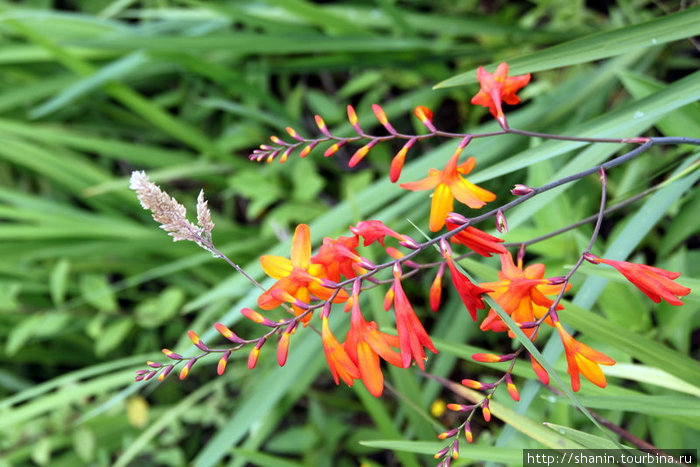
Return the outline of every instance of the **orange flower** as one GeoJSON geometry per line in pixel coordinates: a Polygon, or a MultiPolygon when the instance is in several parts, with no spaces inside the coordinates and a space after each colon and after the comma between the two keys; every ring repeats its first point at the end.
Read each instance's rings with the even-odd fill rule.
{"type": "Polygon", "coordinates": [[[360,373],[354,362],[349,357],[344,347],[340,344],[332,333],[329,326],[327,316],[323,316],[322,321],[322,330],[321,334],[324,351],[329,368],[336,384],[339,384],[339,379],[342,379],[348,386],[352,386],[355,379],[360,379],[360,373]]]}
{"type": "MultiPolygon", "coordinates": [[[[328,301],[331,297],[334,291],[321,285],[326,272],[321,264],[311,264],[311,253],[310,232],[307,225],[301,224],[296,228],[292,244],[290,259],[271,255],[265,255],[260,258],[262,268],[268,275],[279,280],[258,298],[258,305],[265,311],[279,306],[284,302],[291,302],[293,310],[297,316],[306,310],[297,303],[309,304],[312,296],[328,301]]],[[[348,299],[347,293],[342,290],[333,299],[334,304],[348,299]]],[[[301,320],[306,324],[310,320],[311,313],[301,320]]]]}
{"type": "Polygon", "coordinates": [[[576,340],[563,328],[561,322],[557,321],[555,325],[560,335],[563,344],[573,391],[578,391],[580,387],[579,373],[594,384],[602,388],[606,386],[606,379],[599,365],[614,365],[615,361],[604,354],[595,350],[576,340]]]}
{"type": "Polygon", "coordinates": [[[602,263],[607,264],[615,268],[634,285],[657,304],[663,299],[672,305],[679,306],[684,304],[678,297],[688,295],[692,289],[680,285],[672,281],[679,277],[681,273],[668,271],[663,269],[641,264],[606,259],[597,257],[591,254],[586,254],[584,258],[593,263],[602,263]]]}
{"type": "MultiPolygon", "coordinates": [[[[561,291],[562,285],[552,285],[550,279],[544,278],[545,268],[544,264],[534,264],[523,269],[522,260],[518,260],[517,267],[513,262],[510,251],[500,255],[501,259],[501,271],[499,271],[499,281],[482,283],[479,286],[493,290],[490,295],[516,323],[530,322],[542,317],[554,302],[544,295],[557,295],[561,291]]],[[[479,327],[483,330],[492,330],[498,332],[507,331],[508,327],[500,318],[495,310],[491,309],[487,317],[479,327]]],[[[534,327],[530,329],[523,329],[526,335],[531,336],[535,332],[534,327]]],[[[551,319],[547,318],[546,323],[552,325],[551,319]]],[[[564,309],[559,304],[556,309],[564,309]]],[[[510,330],[509,336],[514,337],[510,330]]]]}
{"type": "Polygon", "coordinates": [[[402,367],[407,368],[410,364],[412,359],[415,360],[420,369],[424,370],[424,361],[426,357],[423,349],[424,347],[437,354],[438,352],[415,313],[408,299],[403,290],[400,278],[401,274],[400,268],[394,267],[394,279],[392,288],[393,292],[393,302],[402,363],[402,367]]]}
{"type": "Polygon", "coordinates": [[[483,67],[479,67],[477,71],[477,78],[481,86],[480,91],[471,99],[471,103],[475,105],[480,105],[489,108],[490,113],[497,119],[502,127],[507,127],[502,108],[502,102],[512,105],[520,103],[520,99],[516,94],[517,91],[527,85],[530,81],[531,75],[527,74],[519,76],[508,77],[508,67],[507,63],[501,63],[493,74],[487,72],[483,67]]]}
{"type": "Polygon", "coordinates": [[[335,282],[339,282],[342,275],[349,279],[356,277],[358,272],[363,273],[367,271],[358,265],[364,259],[357,254],[358,239],[355,237],[347,237],[341,236],[336,239],[325,237],[323,243],[319,249],[317,254],[313,256],[311,260],[313,264],[322,265],[325,270],[326,278],[335,282]]]}
{"type": "Polygon", "coordinates": [[[460,145],[442,171],[435,169],[430,169],[427,177],[418,181],[401,184],[402,188],[413,191],[435,189],[432,197],[429,227],[431,231],[436,232],[444,226],[448,213],[452,211],[455,198],[462,203],[473,209],[478,209],[482,207],[488,202],[495,200],[496,195],[489,191],[470,183],[461,176],[470,173],[475,166],[475,159],[471,156],[463,163],[458,165],[458,160],[463,147],[460,145]]]}
{"type": "Polygon", "coordinates": [[[399,348],[399,341],[397,337],[379,331],[375,321],[367,322],[362,315],[359,305],[359,299],[357,295],[351,297],[352,304],[351,327],[347,334],[344,347],[349,357],[359,370],[360,377],[370,393],[378,398],[383,393],[383,376],[380,366],[380,357],[394,366],[403,367],[401,355],[392,348],[399,348]]]}
{"type": "MultiPolygon", "coordinates": [[[[505,241],[489,234],[474,227],[469,226],[462,231],[451,237],[451,242],[461,244],[466,246],[481,256],[488,257],[495,253],[500,254],[507,253],[505,247],[499,244],[505,241]]],[[[460,226],[459,224],[453,223],[447,220],[446,225],[450,232],[460,226]]]]}

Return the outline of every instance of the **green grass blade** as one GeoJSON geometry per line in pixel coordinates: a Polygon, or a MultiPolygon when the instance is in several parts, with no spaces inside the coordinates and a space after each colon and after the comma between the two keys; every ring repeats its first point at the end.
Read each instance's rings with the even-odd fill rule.
{"type": "Polygon", "coordinates": [[[59,93],[48,101],[29,111],[29,117],[33,119],[41,118],[66,106],[83,96],[98,89],[108,82],[121,80],[133,73],[137,69],[147,66],[150,60],[143,52],[137,51],[106,65],[98,70],[94,73],[79,80],[59,93]]]}
{"type": "MultiPolygon", "coordinates": [[[[700,7],[696,6],[685,10],[648,21],[644,23],[587,35],[526,56],[512,59],[508,61],[512,75],[558,68],[589,62],[632,52],[640,48],[646,48],[694,36],[700,34],[700,7]]],[[[438,83],[435,88],[443,88],[476,83],[476,68],[438,83]]],[[[490,71],[495,70],[496,63],[485,67],[490,71]]]]}

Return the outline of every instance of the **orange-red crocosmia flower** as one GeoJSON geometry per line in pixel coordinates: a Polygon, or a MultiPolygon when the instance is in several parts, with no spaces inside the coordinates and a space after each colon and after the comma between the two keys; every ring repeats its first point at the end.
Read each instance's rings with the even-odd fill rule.
{"type": "Polygon", "coordinates": [[[482,288],[474,284],[462,273],[456,267],[450,253],[445,252],[445,259],[450,272],[450,276],[453,284],[473,320],[477,321],[477,311],[486,308],[481,296],[486,293],[492,292],[492,289],[482,288]]]}
{"type": "Polygon", "coordinates": [[[689,295],[691,289],[680,285],[672,281],[679,277],[681,273],[669,271],[659,268],[647,265],[607,259],[601,258],[589,254],[584,257],[590,262],[607,264],[615,268],[628,280],[652,300],[657,304],[663,299],[672,305],[679,306],[684,304],[678,297],[689,295]]]}
{"type": "MultiPolygon", "coordinates": [[[[270,276],[278,280],[271,288],[259,296],[258,303],[261,309],[266,310],[272,309],[283,304],[285,296],[290,296],[303,303],[309,303],[312,295],[326,301],[331,298],[334,291],[321,285],[325,272],[322,265],[311,263],[311,251],[310,232],[307,225],[301,224],[296,228],[292,243],[290,259],[272,255],[264,255],[260,259],[263,270],[270,276]]],[[[341,290],[332,301],[336,303],[346,301],[348,297],[346,292],[341,290]]],[[[304,312],[304,309],[292,303],[292,307],[297,316],[304,312]]],[[[311,313],[301,320],[306,324],[310,320],[311,313]]]]}
{"type": "Polygon", "coordinates": [[[423,349],[424,347],[437,354],[438,352],[424,328],[415,313],[402,287],[399,270],[396,267],[394,271],[393,292],[393,301],[399,345],[402,361],[402,367],[407,368],[410,364],[412,359],[415,360],[420,369],[424,370],[424,361],[426,357],[423,349]]]}
{"type": "MultiPolygon", "coordinates": [[[[450,238],[451,242],[461,244],[466,246],[478,254],[485,257],[489,257],[493,254],[502,254],[507,252],[506,248],[499,244],[505,241],[500,239],[474,227],[470,226],[450,238]]],[[[447,220],[445,224],[450,232],[460,226],[447,220]]]]}
{"type": "Polygon", "coordinates": [[[337,283],[341,280],[341,275],[348,279],[356,277],[358,273],[367,272],[362,268],[357,265],[362,259],[356,250],[358,243],[357,237],[349,237],[341,236],[336,239],[325,237],[322,244],[319,249],[317,254],[313,256],[311,260],[313,264],[321,265],[325,268],[326,278],[337,283]]]}
{"type": "Polygon", "coordinates": [[[352,386],[355,379],[360,379],[360,372],[355,364],[348,355],[344,347],[340,344],[332,333],[330,329],[327,316],[322,317],[322,331],[321,333],[324,352],[330,371],[337,385],[341,378],[348,386],[352,386]]]}
{"type": "Polygon", "coordinates": [[[606,379],[599,365],[614,365],[615,361],[604,354],[595,350],[576,340],[563,328],[561,322],[557,321],[555,325],[560,335],[563,344],[573,391],[577,392],[580,388],[579,374],[583,374],[584,377],[594,384],[602,388],[606,386],[606,379]]]}
{"type": "Polygon", "coordinates": [[[418,181],[400,184],[402,188],[413,191],[418,191],[434,189],[432,197],[429,227],[432,232],[440,230],[444,225],[449,212],[453,211],[453,204],[455,199],[473,209],[478,209],[482,207],[488,202],[495,200],[496,195],[465,180],[461,175],[466,175],[472,171],[476,163],[474,157],[470,157],[463,163],[458,165],[458,160],[462,149],[458,148],[448,162],[443,170],[430,169],[427,177],[418,181]]]}
{"type": "Polygon", "coordinates": [[[471,100],[471,104],[487,107],[492,115],[498,120],[502,127],[506,127],[505,117],[503,113],[502,106],[503,102],[512,105],[520,103],[520,99],[515,93],[528,84],[532,75],[528,74],[518,76],[508,77],[508,67],[507,63],[501,63],[493,74],[487,72],[483,67],[479,67],[477,71],[477,78],[481,86],[480,90],[471,100]]]}
{"type": "Polygon", "coordinates": [[[377,240],[383,247],[385,244],[384,242],[387,235],[395,238],[400,241],[404,240],[405,236],[398,233],[386,226],[382,221],[376,220],[370,220],[358,222],[356,226],[351,226],[349,230],[358,237],[363,237],[363,246],[367,246],[377,240]]]}
{"type": "MultiPolygon", "coordinates": [[[[500,255],[501,261],[501,271],[499,271],[499,281],[482,283],[479,286],[493,290],[489,294],[516,323],[530,322],[542,317],[554,302],[545,295],[557,295],[564,285],[552,285],[549,279],[544,278],[545,268],[543,264],[533,264],[523,269],[522,260],[518,260],[517,267],[513,262],[510,251],[500,255]]],[[[479,327],[483,330],[492,330],[498,332],[507,331],[508,327],[500,318],[494,309],[491,309],[487,317],[479,327]]],[[[529,338],[535,332],[534,328],[522,330],[529,338]]],[[[551,319],[547,318],[546,323],[552,325],[551,319]]],[[[558,305],[556,310],[563,309],[562,305],[558,305]]],[[[513,333],[509,331],[509,336],[514,337],[513,333]]]]}
{"type": "Polygon", "coordinates": [[[367,322],[362,315],[359,305],[359,298],[355,295],[351,297],[352,303],[351,326],[346,336],[344,347],[348,355],[359,370],[360,378],[370,393],[378,398],[383,393],[383,374],[380,367],[380,357],[394,366],[402,367],[402,359],[400,354],[393,349],[399,347],[399,338],[379,331],[376,322],[367,322]]]}

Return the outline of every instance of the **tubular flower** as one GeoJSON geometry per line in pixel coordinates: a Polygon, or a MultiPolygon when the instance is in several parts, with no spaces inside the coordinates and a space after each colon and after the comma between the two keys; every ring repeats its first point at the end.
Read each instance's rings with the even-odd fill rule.
{"type": "Polygon", "coordinates": [[[561,322],[557,321],[555,325],[560,335],[563,344],[573,391],[577,392],[580,388],[579,373],[594,384],[602,388],[606,386],[606,379],[599,365],[614,365],[615,361],[604,354],[595,350],[576,340],[563,328],[561,322]]]}
{"type": "MultiPolygon", "coordinates": [[[[489,257],[493,254],[502,254],[507,252],[506,248],[499,244],[505,241],[500,239],[474,227],[469,226],[462,231],[451,237],[451,242],[464,245],[471,249],[476,253],[485,257],[489,257]]],[[[446,225],[449,231],[456,229],[459,225],[446,220],[446,225]]]]}
{"type": "MultiPolygon", "coordinates": [[[[489,294],[516,323],[532,322],[545,315],[549,308],[555,302],[544,295],[554,295],[559,293],[564,285],[552,285],[550,279],[544,278],[545,266],[539,263],[531,265],[523,269],[522,260],[518,260],[517,267],[513,262],[510,251],[500,255],[501,261],[501,271],[499,271],[499,281],[483,283],[479,286],[493,290],[489,294]]],[[[494,309],[490,309],[489,314],[479,327],[483,330],[492,330],[498,332],[507,331],[508,327],[500,318],[494,309]]],[[[529,338],[534,334],[535,328],[523,329],[523,331],[529,338]]],[[[550,325],[554,325],[548,317],[545,322],[550,325]]],[[[559,304],[556,309],[564,309],[559,304]]],[[[509,331],[510,338],[515,336],[509,331]]]]}
{"type": "Polygon", "coordinates": [[[370,220],[358,222],[356,226],[351,226],[350,231],[357,236],[356,238],[362,237],[364,240],[363,245],[367,246],[377,240],[382,246],[385,246],[384,241],[387,235],[402,241],[407,238],[403,235],[399,234],[388,227],[382,222],[378,220],[370,220]]]}
{"type": "Polygon", "coordinates": [[[493,291],[490,289],[482,288],[474,284],[462,273],[458,270],[453,261],[452,256],[449,252],[445,252],[444,255],[450,272],[450,276],[453,284],[473,320],[477,321],[477,310],[487,308],[480,295],[493,291]]]}
{"type": "Polygon", "coordinates": [[[652,300],[658,304],[662,299],[668,302],[670,305],[679,306],[684,304],[678,297],[689,295],[691,289],[680,285],[672,281],[679,277],[680,273],[665,270],[647,265],[607,259],[597,257],[591,254],[586,254],[585,259],[593,263],[602,263],[607,264],[615,268],[628,280],[652,300]]]}
{"type": "Polygon", "coordinates": [[[321,334],[323,347],[328,366],[337,385],[341,378],[348,386],[352,386],[355,379],[360,379],[360,372],[355,364],[348,355],[345,349],[337,340],[331,331],[328,322],[328,316],[322,317],[322,330],[321,334]]]}
{"type": "Polygon", "coordinates": [[[415,313],[408,299],[403,290],[400,278],[401,274],[399,267],[394,267],[393,296],[393,303],[396,320],[397,331],[402,362],[402,367],[406,368],[410,365],[411,359],[415,360],[420,369],[424,370],[424,361],[426,357],[423,349],[424,347],[437,354],[438,352],[415,313]]]}
{"type": "Polygon", "coordinates": [[[487,72],[483,67],[479,67],[477,71],[477,78],[481,86],[480,90],[471,100],[471,104],[487,107],[492,115],[497,119],[502,127],[506,128],[506,123],[502,108],[502,102],[512,105],[520,103],[520,99],[515,93],[528,84],[531,77],[530,73],[519,76],[508,77],[508,67],[507,63],[501,63],[493,74],[487,72]]]}
{"type": "Polygon", "coordinates": [[[358,297],[354,295],[351,299],[352,303],[351,326],[346,336],[344,347],[349,357],[359,370],[360,378],[370,393],[376,397],[382,395],[384,378],[380,366],[380,357],[392,365],[399,367],[403,367],[401,355],[392,348],[399,348],[399,338],[379,331],[376,322],[366,322],[360,310],[358,297]]]}
{"type": "MultiPolygon", "coordinates": [[[[326,273],[322,265],[311,263],[311,251],[310,232],[307,225],[301,224],[296,229],[293,239],[291,253],[291,259],[270,255],[265,255],[260,258],[262,268],[268,275],[278,280],[270,289],[261,294],[258,300],[258,304],[262,310],[272,309],[287,301],[292,302],[292,307],[297,316],[304,312],[304,308],[294,302],[309,303],[312,295],[324,300],[330,299],[334,291],[321,285],[326,273]]],[[[342,302],[348,299],[348,294],[342,290],[333,299],[334,303],[342,302]]],[[[306,324],[310,320],[310,314],[301,319],[306,324]]]]}
{"type": "Polygon", "coordinates": [[[341,279],[341,275],[349,279],[356,277],[358,272],[361,273],[367,272],[357,264],[363,260],[356,251],[358,244],[358,239],[355,237],[346,237],[342,236],[336,239],[325,237],[323,243],[319,249],[317,254],[312,257],[311,261],[313,264],[322,265],[325,270],[326,278],[332,281],[339,282],[341,279]]]}
{"type": "Polygon", "coordinates": [[[448,215],[453,209],[454,198],[473,209],[478,209],[482,207],[488,202],[495,200],[496,195],[465,180],[461,175],[466,175],[472,171],[476,163],[474,157],[470,157],[463,163],[458,165],[458,161],[462,148],[460,147],[455,152],[442,171],[435,169],[430,169],[427,177],[418,181],[400,184],[402,188],[413,191],[419,191],[433,189],[429,226],[431,231],[436,232],[442,228],[448,215]]]}

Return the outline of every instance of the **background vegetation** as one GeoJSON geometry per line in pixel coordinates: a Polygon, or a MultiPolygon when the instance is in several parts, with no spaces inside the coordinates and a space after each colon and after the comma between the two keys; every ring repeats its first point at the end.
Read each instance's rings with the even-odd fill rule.
{"type": "MultiPolygon", "coordinates": [[[[345,466],[427,465],[439,446],[434,434],[453,423],[439,406],[458,397],[410,370],[388,371],[391,390],[375,400],[362,388],[335,387],[325,366],[320,340],[309,329],[295,334],[288,364],[281,370],[266,351],[253,372],[235,354],[224,377],[215,377],[214,368],[200,363],[184,383],[172,378],[161,384],[132,384],[134,373],[146,360],[162,358],[160,347],[189,353],[188,328],[212,341],[214,321],[236,324],[241,306],[253,305],[257,292],[223,263],[189,244],[173,244],[140,207],[127,182],[131,170],[143,170],[189,207],[203,186],[214,210],[214,238],[219,248],[260,279],[259,254],[288,252],[290,232],[298,222],[309,223],[316,243],[325,235],[346,234],[348,224],[373,217],[418,238],[406,219],[427,226],[427,194],[406,192],[388,182],[388,164],[397,146],[377,146],[362,167],[347,169],[348,150],[326,160],[318,152],[306,159],[263,165],[248,162],[249,151],[289,125],[311,135],[316,112],[338,133],[348,132],[344,107],[352,102],[369,128],[372,102],[382,104],[395,126],[419,132],[410,110],[419,104],[435,108],[438,129],[496,128],[484,110],[467,104],[475,90],[473,68],[508,59],[513,73],[534,72],[534,81],[521,95],[527,103],[509,114],[510,125],[531,130],[595,136],[700,135],[700,76],[697,43],[686,38],[700,34],[700,7],[665,1],[588,2],[565,0],[512,1],[364,0],[315,3],[304,0],[226,1],[117,0],[0,2],[0,421],[0,465],[345,466]]],[[[613,275],[589,266],[578,275],[564,321],[583,332],[583,339],[616,359],[606,391],[585,383],[579,399],[612,422],[662,448],[696,447],[700,434],[700,375],[697,365],[698,292],[693,292],[682,308],[654,304],[613,275]]],[[[612,251],[683,273],[682,283],[700,291],[697,207],[697,148],[661,148],[609,173],[612,203],[670,177],[675,181],[608,219],[596,253],[612,251]]],[[[497,399],[505,424],[476,425],[476,445],[462,451],[461,465],[478,460],[518,465],[522,448],[548,446],[556,441],[601,446],[603,434],[564,399],[541,388],[526,365],[518,366],[524,402],[516,407],[502,391],[497,399]]],[[[510,136],[472,142],[469,151],[480,163],[472,179],[506,199],[513,182],[537,184],[596,163],[620,150],[617,146],[536,141],[510,136]]],[[[459,304],[451,300],[435,317],[424,314],[442,354],[430,361],[429,372],[445,377],[487,379],[493,370],[464,360],[475,349],[508,349],[504,336],[479,333],[459,304]]],[[[529,202],[509,215],[511,242],[549,232],[594,213],[599,199],[593,177],[529,202]]],[[[590,233],[590,225],[529,248],[554,276],[574,260],[590,233]]],[[[439,167],[456,143],[429,142],[414,151],[402,179],[417,180],[430,167],[439,167]]],[[[482,280],[494,278],[496,263],[464,263],[482,280]]],[[[381,292],[372,296],[364,308],[382,324],[381,292]]],[[[431,276],[415,281],[416,298],[425,296],[431,276]]],[[[240,321],[235,327],[244,337],[257,331],[240,321]]]]}

